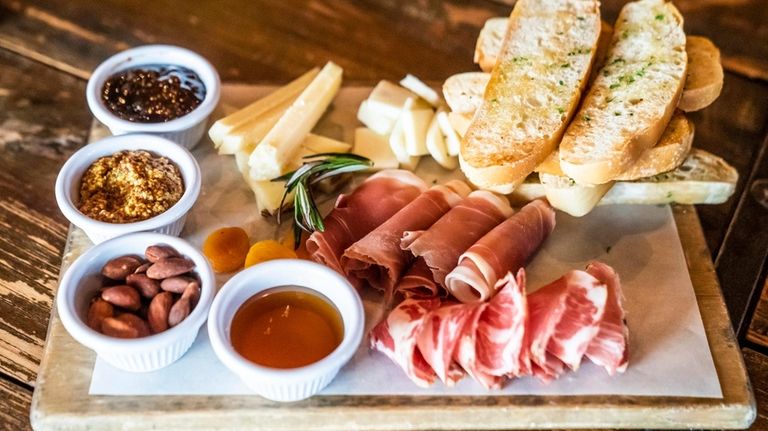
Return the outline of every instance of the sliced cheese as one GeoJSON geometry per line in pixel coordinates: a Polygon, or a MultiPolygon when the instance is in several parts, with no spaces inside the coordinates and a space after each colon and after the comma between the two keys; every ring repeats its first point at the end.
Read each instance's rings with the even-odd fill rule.
{"type": "Polygon", "coordinates": [[[221,144],[218,148],[218,153],[222,155],[233,154],[241,150],[250,153],[255,147],[267,134],[276,124],[295,100],[298,96],[291,98],[267,112],[255,117],[234,129],[223,137],[221,144]]]}
{"type": "Polygon", "coordinates": [[[264,114],[272,110],[288,100],[295,99],[309,84],[319,73],[319,68],[314,68],[298,78],[263,98],[258,100],[230,115],[215,122],[209,130],[209,135],[211,139],[217,147],[221,145],[225,136],[237,128],[249,122],[254,118],[264,114]]]}
{"type": "Polygon", "coordinates": [[[287,163],[291,161],[306,136],[314,127],[333,99],[340,88],[342,76],[342,69],[330,61],[287,110],[277,123],[257,146],[251,154],[249,161],[251,178],[255,180],[268,180],[279,176],[287,163]]]}
{"type": "Polygon", "coordinates": [[[458,156],[460,151],[461,137],[457,134],[450,121],[448,115],[448,113],[442,110],[438,110],[435,115],[439,126],[445,138],[447,148],[449,156],[458,156]]]}
{"type": "Polygon", "coordinates": [[[449,122],[458,135],[463,137],[466,133],[472,123],[473,119],[473,114],[461,114],[454,112],[450,112],[448,115],[449,122]]]}
{"type": "Polygon", "coordinates": [[[553,207],[565,212],[575,217],[580,217],[585,215],[591,211],[611,188],[613,186],[613,182],[595,185],[580,185],[568,177],[540,173],[539,177],[547,199],[553,207]]]}
{"type": "Polygon", "coordinates": [[[377,111],[375,105],[371,105],[368,100],[364,100],[359,107],[357,115],[358,120],[366,126],[377,133],[382,134],[390,134],[399,115],[392,117],[381,113],[381,111],[377,111]]]}
{"type": "MultiPolygon", "coordinates": [[[[458,167],[458,157],[449,155],[446,139],[440,127],[437,115],[434,115],[427,131],[426,142],[427,149],[434,160],[443,167],[447,169],[452,170],[458,167]]],[[[437,112],[443,112],[442,107],[437,112]]]]}
{"type": "Polygon", "coordinates": [[[409,99],[401,113],[400,120],[405,142],[406,150],[410,156],[420,156],[429,154],[426,144],[426,134],[435,112],[430,108],[414,108],[415,103],[415,99],[409,99]]]}
{"type": "Polygon", "coordinates": [[[392,132],[389,137],[389,144],[392,151],[399,163],[401,168],[411,170],[415,170],[421,157],[417,156],[413,156],[409,155],[406,149],[405,139],[402,125],[402,121],[398,120],[395,124],[392,132]]]}
{"type": "Polygon", "coordinates": [[[302,150],[310,151],[310,154],[333,153],[346,153],[350,151],[351,145],[345,142],[319,135],[309,133],[302,143],[302,150]]]}
{"type": "Polygon", "coordinates": [[[355,129],[354,153],[369,159],[373,162],[372,170],[395,169],[399,168],[399,163],[389,144],[389,138],[385,135],[379,134],[368,128],[361,127],[355,129]]]}
{"type": "Polygon", "coordinates": [[[399,82],[401,86],[409,90],[423,99],[436,108],[445,105],[437,92],[418,78],[410,74],[408,74],[399,82]]]}

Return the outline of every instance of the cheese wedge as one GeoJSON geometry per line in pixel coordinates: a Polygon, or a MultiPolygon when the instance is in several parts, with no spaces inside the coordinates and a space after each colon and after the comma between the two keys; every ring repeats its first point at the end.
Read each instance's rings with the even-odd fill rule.
{"type": "MultiPolygon", "coordinates": [[[[432,158],[445,169],[454,170],[458,165],[458,161],[457,157],[449,155],[446,139],[440,127],[437,115],[434,115],[427,131],[426,140],[426,145],[432,158]]],[[[444,112],[444,108],[439,108],[438,112],[444,112]]]]}
{"type": "Polygon", "coordinates": [[[458,156],[460,151],[461,138],[454,129],[451,123],[447,112],[443,110],[438,110],[435,115],[436,118],[441,131],[445,139],[449,156],[458,156]]]}
{"type": "Polygon", "coordinates": [[[389,144],[392,151],[399,163],[401,168],[414,171],[420,159],[420,156],[411,156],[406,149],[405,136],[403,132],[402,121],[399,119],[395,124],[391,134],[389,136],[389,144]]]}
{"type": "Polygon", "coordinates": [[[428,108],[429,104],[422,100],[414,93],[396,84],[386,80],[382,80],[376,85],[367,99],[361,103],[358,112],[358,119],[369,128],[381,134],[389,134],[392,130],[402,111],[409,98],[414,100],[414,108],[428,108]]]}
{"type": "Polygon", "coordinates": [[[641,0],[628,3],[623,7],[616,24],[613,43],[603,66],[562,139],[559,156],[561,167],[566,175],[581,184],[601,184],[614,180],[638,161],[643,152],[657,143],[668,123],[680,98],[685,80],[687,61],[682,16],[672,3],[664,0],[641,0]]]}
{"type": "Polygon", "coordinates": [[[327,153],[346,153],[350,151],[351,145],[345,142],[330,138],[325,136],[309,133],[302,142],[300,152],[306,152],[305,155],[327,153]]]}
{"type": "Polygon", "coordinates": [[[288,109],[264,138],[255,148],[251,154],[249,161],[251,178],[255,180],[267,180],[280,176],[287,163],[291,161],[305,137],[314,127],[333,99],[340,88],[342,76],[342,68],[329,61],[320,72],[288,109]]]}
{"type": "Polygon", "coordinates": [[[399,167],[399,163],[395,155],[390,147],[388,137],[377,133],[366,127],[355,128],[354,153],[367,158],[373,162],[373,166],[370,170],[396,169],[399,167]]]}
{"type": "Polygon", "coordinates": [[[295,100],[297,96],[289,99],[267,112],[255,117],[223,136],[221,144],[218,148],[218,153],[222,155],[233,154],[242,150],[252,151],[256,144],[260,142],[275,125],[295,100]]]}
{"type": "Polygon", "coordinates": [[[358,120],[368,128],[380,134],[390,134],[396,121],[399,116],[393,118],[383,114],[370,104],[368,100],[364,100],[359,107],[357,115],[358,120]]]}
{"type": "Polygon", "coordinates": [[[255,118],[260,116],[280,106],[285,102],[296,98],[319,73],[319,68],[313,68],[298,78],[263,98],[256,101],[230,115],[227,116],[215,122],[209,130],[209,135],[216,147],[221,145],[225,136],[237,128],[245,125],[255,118]]]}
{"type": "Polygon", "coordinates": [[[426,137],[429,126],[434,115],[434,111],[430,108],[413,108],[413,98],[406,102],[406,107],[402,110],[400,120],[407,153],[411,156],[420,156],[429,154],[426,144],[426,137]]]}
{"type": "Polygon", "coordinates": [[[433,89],[416,77],[410,74],[408,74],[399,82],[401,86],[409,90],[423,99],[435,108],[442,106],[443,102],[439,94],[433,89]]]}
{"type": "Polygon", "coordinates": [[[519,0],[515,5],[500,54],[485,92],[483,101],[462,141],[460,162],[463,171],[471,182],[480,188],[507,194],[555,149],[580,99],[589,75],[601,30],[599,2],[584,0],[519,0]]]}

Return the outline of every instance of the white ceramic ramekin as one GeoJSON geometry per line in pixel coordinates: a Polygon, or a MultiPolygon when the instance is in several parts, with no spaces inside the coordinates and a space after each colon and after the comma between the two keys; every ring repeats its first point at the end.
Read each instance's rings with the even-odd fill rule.
{"type": "Polygon", "coordinates": [[[214,67],[204,58],[198,54],[185,48],[168,45],[146,45],[120,52],[107,59],[96,68],[88,82],[86,92],[88,106],[95,117],[109,129],[113,135],[139,132],[160,135],[188,148],[193,148],[200,140],[207,126],[207,119],[218,104],[221,90],[220,78],[214,67]],[[146,123],[134,122],[122,119],[110,112],[101,100],[101,92],[106,80],[112,75],[123,70],[142,65],[175,65],[185,67],[196,72],[205,86],[206,94],[203,102],[192,111],[185,115],[167,122],[159,123],[146,123]]]}
{"type": "Polygon", "coordinates": [[[134,372],[146,372],[163,368],[180,358],[193,343],[201,326],[205,323],[216,288],[214,274],[207,260],[200,251],[184,240],[171,236],[154,233],[137,233],[113,239],[95,246],[79,257],[66,271],[61,281],[57,295],[57,309],[63,325],[75,340],[93,350],[102,358],[115,367],[134,372]],[[196,272],[201,282],[201,295],[198,303],[188,317],[176,326],[158,334],[136,339],[122,339],[104,335],[88,327],[85,322],[90,301],[97,293],[102,284],[101,268],[112,258],[128,254],[143,255],[146,247],[156,244],[165,244],[173,247],[181,254],[194,261],[196,272]]]}
{"type": "Polygon", "coordinates": [[[144,134],[131,134],[106,138],[87,145],[72,155],[60,170],[55,186],[56,200],[61,211],[70,222],[83,229],[92,242],[97,244],[104,241],[127,233],[149,231],[178,236],[182,230],[187,214],[199,196],[201,185],[201,173],[198,163],[188,150],[162,137],[144,134]],[[90,165],[99,158],[117,153],[123,150],[146,150],[156,155],[164,156],[177,165],[183,178],[185,190],[179,201],[168,210],[147,220],[130,223],[107,223],[90,218],[79,211],[76,204],[79,198],[79,190],[81,177],[90,165]]]}
{"type": "Polygon", "coordinates": [[[228,281],[217,294],[209,314],[208,329],[212,346],[218,358],[246,384],[258,394],[271,400],[288,402],[307,398],[317,393],[330,383],[344,364],[349,361],[362,341],[364,324],[364,313],[362,303],[358,294],[345,278],[329,268],[310,261],[295,259],[279,259],[256,265],[244,270],[228,281]],[[325,358],[306,366],[289,369],[277,369],[258,365],[242,357],[232,346],[230,333],[233,317],[242,304],[251,297],[270,288],[287,285],[301,286],[319,292],[331,301],[341,314],[344,327],[344,334],[341,344],[325,358]]]}

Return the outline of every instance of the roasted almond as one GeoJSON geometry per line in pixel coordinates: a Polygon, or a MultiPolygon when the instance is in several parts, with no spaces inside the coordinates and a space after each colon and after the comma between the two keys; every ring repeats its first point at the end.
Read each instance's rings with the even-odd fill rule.
{"type": "Polygon", "coordinates": [[[137,289],[141,295],[146,298],[152,298],[160,292],[160,281],[150,278],[145,273],[135,273],[128,275],[126,282],[127,284],[137,289]]]}
{"type": "Polygon", "coordinates": [[[106,317],[101,324],[101,333],[108,336],[119,338],[131,339],[138,338],[140,333],[139,329],[124,321],[114,317],[106,317]]]}
{"type": "Polygon", "coordinates": [[[148,268],[146,273],[150,278],[157,279],[163,279],[187,273],[188,272],[195,268],[194,262],[185,258],[173,257],[171,258],[165,258],[158,261],[148,268]]]}
{"type": "Polygon", "coordinates": [[[141,260],[134,256],[127,255],[118,257],[107,262],[102,269],[101,273],[108,278],[115,280],[125,280],[128,275],[134,273],[136,269],[142,265],[141,260]]]}
{"type": "Polygon", "coordinates": [[[165,245],[153,245],[148,247],[145,251],[145,256],[151,263],[157,262],[163,259],[175,257],[180,257],[180,254],[172,247],[165,245]]]}
{"type": "Polygon", "coordinates": [[[114,308],[112,304],[98,297],[92,300],[87,315],[87,325],[96,331],[101,331],[101,327],[102,321],[106,318],[114,316],[114,308]]]}
{"type": "Polygon", "coordinates": [[[174,295],[170,292],[161,292],[154,297],[150,303],[148,313],[148,321],[151,332],[156,333],[163,332],[169,328],[169,319],[170,311],[174,301],[174,295]]]}
{"type": "Polygon", "coordinates": [[[134,272],[135,273],[145,273],[148,268],[152,265],[152,262],[146,262],[139,266],[134,272]]]}
{"type": "Polygon", "coordinates": [[[110,303],[119,307],[134,311],[138,310],[141,305],[141,300],[138,291],[132,287],[127,285],[117,285],[119,286],[106,287],[101,293],[101,298],[110,303]]]}
{"type": "Polygon", "coordinates": [[[176,326],[184,320],[190,313],[191,309],[190,302],[189,298],[182,297],[175,302],[171,308],[168,319],[168,324],[172,327],[176,326]]]}
{"type": "Polygon", "coordinates": [[[194,278],[187,276],[177,276],[173,277],[167,278],[160,283],[161,289],[170,292],[181,294],[185,291],[187,287],[190,283],[197,282],[194,278]]]}
{"type": "Polygon", "coordinates": [[[201,292],[200,284],[196,281],[191,281],[187,286],[183,292],[181,298],[185,298],[189,300],[191,309],[195,309],[194,308],[199,300],[201,292]]]}
{"type": "Polygon", "coordinates": [[[144,337],[150,335],[150,329],[146,321],[132,313],[123,313],[116,317],[120,321],[125,323],[136,329],[139,337],[144,337]]]}

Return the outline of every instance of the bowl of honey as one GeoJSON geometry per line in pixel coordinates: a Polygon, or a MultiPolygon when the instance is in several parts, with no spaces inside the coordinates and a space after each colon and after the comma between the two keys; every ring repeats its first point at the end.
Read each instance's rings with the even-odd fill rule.
{"type": "Polygon", "coordinates": [[[214,299],[208,319],[209,334],[214,351],[223,364],[240,377],[243,382],[261,396],[276,401],[296,401],[307,398],[317,393],[330,383],[339,371],[352,357],[362,341],[365,320],[362,302],[356,290],[344,277],[327,267],[310,261],[295,259],[279,259],[252,266],[240,272],[226,283],[214,299]]]}

